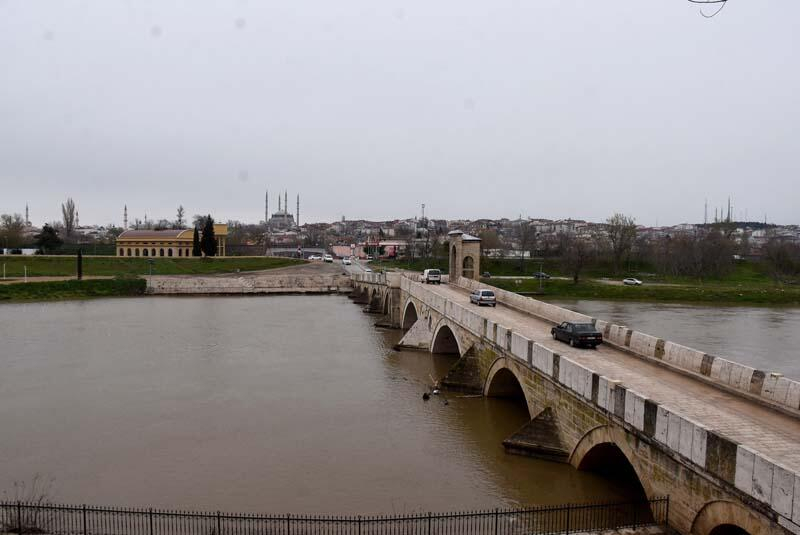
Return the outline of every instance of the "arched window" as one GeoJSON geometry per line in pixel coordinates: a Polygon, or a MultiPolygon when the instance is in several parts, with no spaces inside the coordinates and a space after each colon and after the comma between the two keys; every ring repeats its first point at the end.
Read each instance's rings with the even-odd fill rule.
{"type": "Polygon", "coordinates": [[[163,257],[164,255],[164,250],[162,247],[159,251],[159,256],[163,257]]]}
{"type": "Polygon", "coordinates": [[[119,256],[125,256],[125,253],[123,248],[120,248],[119,251],[119,256]]]}
{"type": "Polygon", "coordinates": [[[178,250],[178,256],[181,257],[182,257],[182,253],[183,251],[180,247],[178,250]]]}
{"type": "Polygon", "coordinates": [[[140,250],[141,249],[137,248],[135,250],[135,256],[138,257],[140,256],[140,250]]]}
{"type": "Polygon", "coordinates": [[[167,253],[168,253],[167,255],[168,257],[172,257],[173,255],[173,250],[172,248],[168,248],[167,253]]]}
{"type": "Polygon", "coordinates": [[[127,256],[131,257],[129,256],[133,255],[131,254],[131,250],[129,247],[127,250],[127,256]]]}
{"type": "Polygon", "coordinates": [[[466,278],[472,279],[474,276],[474,259],[470,256],[465,256],[463,262],[463,269],[462,276],[466,278]]]}
{"type": "Polygon", "coordinates": [[[151,256],[155,257],[156,255],[156,250],[157,249],[153,248],[151,250],[151,256]]]}
{"type": "Polygon", "coordinates": [[[147,248],[143,249],[143,256],[148,256],[149,252],[147,248]]]}

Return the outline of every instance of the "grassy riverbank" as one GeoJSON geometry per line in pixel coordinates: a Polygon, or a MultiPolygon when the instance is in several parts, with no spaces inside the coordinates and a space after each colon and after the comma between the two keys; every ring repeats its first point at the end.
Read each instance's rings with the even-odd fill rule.
{"type": "MultiPolygon", "coordinates": [[[[274,269],[301,264],[305,261],[290,258],[264,257],[177,258],[176,258],[154,257],[152,269],[154,274],[164,275],[185,274],[207,274],[274,269]]],[[[0,276],[4,264],[7,277],[22,277],[27,266],[27,277],[46,276],[72,276],[76,274],[76,256],[28,256],[6,255],[0,257],[0,276]]],[[[122,276],[145,275],[149,273],[148,257],[83,256],[83,275],[88,276],[122,276]]]]}
{"type": "Polygon", "coordinates": [[[749,283],[745,284],[728,284],[716,282],[701,284],[645,284],[641,286],[614,285],[592,281],[586,281],[575,284],[571,281],[551,279],[543,282],[541,295],[538,281],[531,279],[485,279],[486,283],[504,289],[520,293],[531,294],[540,299],[555,298],[564,298],[661,302],[705,303],[751,305],[787,305],[800,306],[800,286],[777,286],[770,284],[749,283]]]}
{"type": "Polygon", "coordinates": [[[76,280],[20,283],[4,284],[0,285],[0,302],[31,301],[46,301],[102,297],[131,296],[141,295],[145,294],[146,282],[143,278],[123,278],[84,280],[80,281],[76,280]]]}

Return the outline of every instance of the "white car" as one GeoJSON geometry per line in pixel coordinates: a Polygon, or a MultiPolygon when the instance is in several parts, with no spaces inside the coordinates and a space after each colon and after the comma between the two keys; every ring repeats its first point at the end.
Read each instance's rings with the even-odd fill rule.
{"type": "Polygon", "coordinates": [[[342,261],[343,265],[351,265],[352,263],[351,259],[349,258],[343,258],[342,261]]]}
{"type": "Polygon", "coordinates": [[[372,269],[368,267],[364,267],[364,272],[371,273],[372,271],[372,269]]]}
{"type": "Polygon", "coordinates": [[[333,258],[331,254],[325,254],[323,257],[323,261],[328,263],[332,263],[333,262],[333,258]]]}
{"type": "Polygon", "coordinates": [[[438,269],[425,269],[422,275],[422,282],[426,284],[441,284],[441,271],[438,269]]]}
{"type": "Polygon", "coordinates": [[[643,285],[642,281],[635,278],[627,278],[622,281],[624,285],[630,285],[634,286],[643,285]]]}
{"type": "Polygon", "coordinates": [[[322,260],[322,257],[317,255],[310,255],[308,258],[308,260],[322,260]]]}

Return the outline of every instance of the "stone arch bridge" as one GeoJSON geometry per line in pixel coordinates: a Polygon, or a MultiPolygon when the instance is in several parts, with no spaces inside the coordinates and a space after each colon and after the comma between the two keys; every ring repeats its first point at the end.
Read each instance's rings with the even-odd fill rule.
{"type": "Polygon", "coordinates": [[[670,496],[669,525],[681,533],[702,535],[730,533],[772,534],[800,532],[800,383],[632,330],[495,288],[498,308],[482,308],[469,304],[468,293],[480,283],[462,278],[440,285],[421,284],[416,275],[367,273],[354,275],[352,298],[383,318],[380,323],[406,331],[400,345],[436,353],[451,353],[460,357],[443,380],[446,386],[492,396],[517,397],[527,405],[532,420],[503,443],[509,452],[534,455],[568,463],[579,469],[607,468],[631,471],[648,497],[670,496]],[[575,349],[549,339],[549,326],[565,320],[594,322],[605,334],[605,343],[596,350],[575,349]]]}

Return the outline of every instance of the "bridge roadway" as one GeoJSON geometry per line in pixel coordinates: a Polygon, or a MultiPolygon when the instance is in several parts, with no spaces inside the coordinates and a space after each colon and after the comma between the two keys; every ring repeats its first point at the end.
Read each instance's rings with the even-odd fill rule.
{"type": "MultiPolygon", "coordinates": [[[[557,352],[607,377],[621,381],[623,385],[748,447],[764,453],[787,468],[800,474],[800,419],[774,410],[747,399],[718,389],[675,371],[645,361],[626,352],[604,344],[595,350],[575,348],[552,339],[550,332],[552,324],[522,311],[498,303],[497,308],[472,306],[475,312],[557,352]]],[[[426,289],[455,302],[469,305],[469,291],[456,286],[443,284],[439,285],[426,285],[426,289]]]]}

